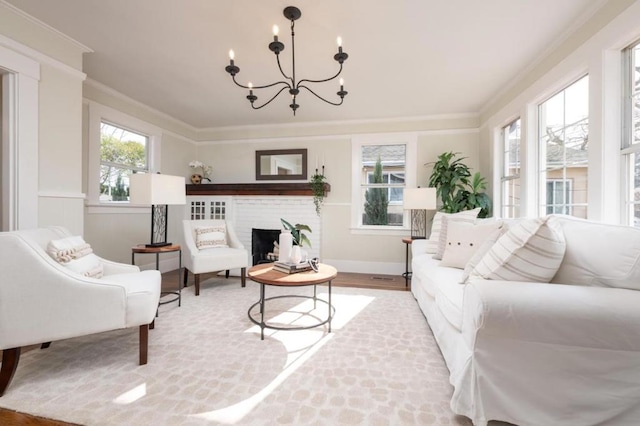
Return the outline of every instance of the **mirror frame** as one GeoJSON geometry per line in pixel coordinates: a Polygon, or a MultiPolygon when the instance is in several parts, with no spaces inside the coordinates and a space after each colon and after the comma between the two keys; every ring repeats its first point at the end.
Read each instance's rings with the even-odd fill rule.
{"type": "Polygon", "coordinates": [[[283,149],[281,150],[256,150],[255,155],[255,170],[256,180],[307,180],[307,149],[283,149]],[[262,156],[285,155],[295,155],[297,154],[302,156],[302,174],[278,175],[274,175],[262,174],[260,168],[262,156]]]}

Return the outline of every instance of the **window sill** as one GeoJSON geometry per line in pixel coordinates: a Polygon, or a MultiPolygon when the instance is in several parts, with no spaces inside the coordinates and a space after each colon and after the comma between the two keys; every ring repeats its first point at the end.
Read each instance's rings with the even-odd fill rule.
{"type": "Polygon", "coordinates": [[[87,202],[86,206],[88,214],[151,214],[151,206],[135,206],[127,204],[122,204],[94,203],[88,204],[87,202]]]}
{"type": "Polygon", "coordinates": [[[388,227],[364,226],[362,227],[350,228],[351,235],[367,235],[390,236],[407,237],[411,232],[410,228],[400,227],[388,227]]]}

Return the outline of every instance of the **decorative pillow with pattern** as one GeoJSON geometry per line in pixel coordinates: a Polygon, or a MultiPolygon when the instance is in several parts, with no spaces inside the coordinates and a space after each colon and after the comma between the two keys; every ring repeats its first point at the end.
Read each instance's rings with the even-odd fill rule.
{"type": "MultiPolygon", "coordinates": [[[[481,209],[476,207],[476,209],[464,211],[452,214],[440,212],[436,213],[433,218],[430,236],[428,241],[429,241],[426,252],[433,254],[438,254],[440,245],[440,236],[443,224],[442,218],[446,216],[448,218],[464,218],[462,219],[470,218],[475,220],[481,209]]],[[[440,252],[440,256],[434,258],[440,259],[442,255],[440,252]]]]}
{"type": "Polygon", "coordinates": [[[53,259],[70,270],[83,276],[101,279],[103,275],[103,266],[98,257],[93,252],[92,247],[79,236],[74,236],[50,241],[47,246],[47,251],[53,259]]]}
{"type": "Polygon", "coordinates": [[[195,237],[196,247],[200,250],[214,248],[225,248],[229,247],[226,238],[226,225],[213,226],[199,227],[195,228],[196,239],[195,237]]]}
{"type": "Polygon", "coordinates": [[[466,211],[454,214],[444,214],[441,218],[441,227],[440,225],[438,244],[437,250],[432,257],[437,260],[442,260],[443,255],[446,247],[448,230],[450,222],[455,221],[464,222],[472,224],[476,221],[476,217],[480,210],[481,209],[475,209],[478,211],[474,214],[475,210],[466,211]],[[467,213],[465,214],[459,214],[461,213],[467,213]]]}
{"type": "Polygon", "coordinates": [[[541,282],[548,283],[555,275],[563,259],[566,247],[564,236],[561,229],[547,217],[526,220],[514,226],[501,236],[475,267],[472,272],[472,276],[479,276],[485,279],[513,281],[541,282]]]}

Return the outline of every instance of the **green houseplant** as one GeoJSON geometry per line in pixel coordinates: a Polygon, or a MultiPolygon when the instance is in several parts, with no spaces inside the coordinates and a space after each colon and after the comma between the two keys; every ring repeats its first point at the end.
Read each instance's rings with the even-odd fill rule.
{"type": "Polygon", "coordinates": [[[313,200],[315,207],[316,212],[319,217],[322,205],[326,194],[325,190],[325,186],[326,177],[322,174],[315,173],[311,178],[309,184],[311,188],[313,196],[313,200]]]}
{"type": "Polygon", "coordinates": [[[436,188],[438,198],[441,200],[442,205],[440,210],[446,213],[454,213],[479,207],[482,209],[477,217],[484,218],[491,215],[491,201],[485,192],[487,185],[486,180],[477,172],[472,175],[469,167],[463,161],[466,157],[455,158],[460,153],[446,152],[439,155],[437,161],[427,164],[433,164],[433,170],[429,180],[429,186],[436,188]]]}
{"type": "Polygon", "coordinates": [[[311,247],[311,243],[308,237],[301,231],[308,231],[310,234],[312,231],[308,225],[300,224],[292,225],[287,221],[281,218],[281,220],[283,227],[291,232],[294,245],[304,246],[305,244],[309,247],[311,247]]]}

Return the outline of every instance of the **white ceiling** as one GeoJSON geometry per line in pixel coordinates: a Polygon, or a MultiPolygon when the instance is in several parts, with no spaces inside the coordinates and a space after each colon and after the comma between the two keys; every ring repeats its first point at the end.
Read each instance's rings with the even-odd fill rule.
{"type": "MultiPolygon", "coordinates": [[[[11,4],[94,50],[84,57],[84,71],[88,77],[136,100],[198,128],[260,124],[427,116],[445,114],[476,113],[545,52],[603,4],[603,0],[303,0],[238,0],[228,1],[194,0],[6,0],[11,4]],[[290,4],[301,8],[302,16],[296,23],[296,73],[298,78],[322,79],[336,72],[336,36],[342,36],[344,49],[349,55],[342,74],[348,94],[342,107],[329,106],[303,91],[297,100],[301,107],[294,118],[289,107],[290,97],[283,94],[264,109],[253,111],[246,99],[247,91],[235,86],[224,69],[228,62],[228,50],[233,47],[240,69],[239,80],[257,85],[280,80],[274,56],[268,49],[273,23],[280,27],[280,39],[287,46],[281,56],[283,67],[289,73],[291,63],[289,25],[281,11],[290,4]]],[[[337,100],[338,82],[334,81],[318,85],[318,94],[337,100]]],[[[262,91],[254,91],[262,101],[270,97],[262,91]]]]}

